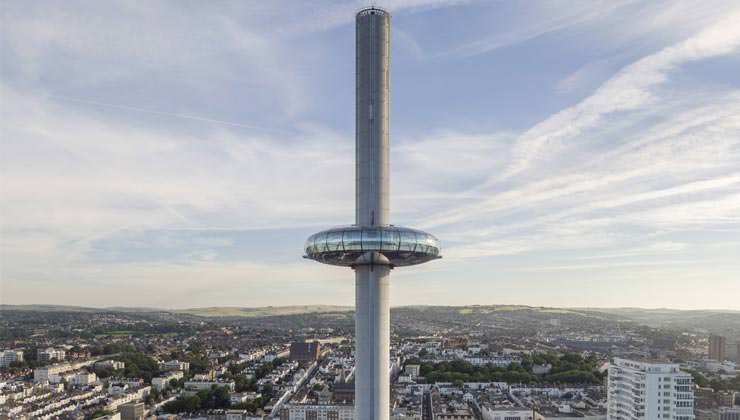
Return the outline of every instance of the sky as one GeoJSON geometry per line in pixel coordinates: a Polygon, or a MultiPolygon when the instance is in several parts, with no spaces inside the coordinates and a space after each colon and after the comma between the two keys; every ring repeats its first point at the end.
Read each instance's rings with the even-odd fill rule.
{"type": "MultiPolygon", "coordinates": [[[[302,258],[304,238],[317,231],[354,222],[354,15],[367,1],[43,1],[3,0],[0,14],[0,303],[178,308],[214,306],[276,306],[302,304],[354,304],[354,276],[349,269],[322,265],[302,258]]],[[[740,310],[740,4],[736,0],[572,1],[499,1],[391,0],[375,3],[392,11],[391,130],[391,217],[394,224],[424,229],[441,239],[443,259],[392,272],[392,305],[516,304],[579,307],[655,307],[740,310]]]]}

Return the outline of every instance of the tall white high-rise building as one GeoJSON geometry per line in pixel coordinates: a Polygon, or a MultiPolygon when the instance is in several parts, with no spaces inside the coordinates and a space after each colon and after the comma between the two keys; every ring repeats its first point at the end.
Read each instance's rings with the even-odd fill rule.
{"type": "Polygon", "coordinates": [[[694,403],[693,380],[691,374],[681,371],[678,364],[654,362],[637,361],[615,358],[610,365],[608,381],[608,403],[607,420],[694,420],[694,403]]]}

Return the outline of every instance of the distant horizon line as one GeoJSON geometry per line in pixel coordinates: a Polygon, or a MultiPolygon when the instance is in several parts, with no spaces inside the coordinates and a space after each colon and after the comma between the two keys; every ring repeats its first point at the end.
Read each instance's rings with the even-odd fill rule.
{"type": "MultiPolygon", "coordinates": [[[[158,311],[175,311],[198,310],[222,308],[231,309],[244,309],[257,310],[264,309],[311,308],[341,308],[347,310],[353,309],[355,305],[324,304],[320,303],[312,304],[276,305],[254,306],[241,306],[233,305],[173,307],[169,308],[150,306],[101,306],[43,303],[30,303],[22,304],[0,303],[0,308],[11,307],[50,307],[73,308],[111,310],[122,309],[158,311]]],[[[433,307],[459,308],[476,307],[512,307],[554,309],[589,310],[609,309],[614,310],[676,311],[687,312],[727,312],[740,313],[740,309],[714,308],[690,309],[663,307],[619,306],[554,306],[519,304],[497,303],[495,304],[468,304],[456,305],[422,304],[396,305],[390,308],[433,307]]]]}

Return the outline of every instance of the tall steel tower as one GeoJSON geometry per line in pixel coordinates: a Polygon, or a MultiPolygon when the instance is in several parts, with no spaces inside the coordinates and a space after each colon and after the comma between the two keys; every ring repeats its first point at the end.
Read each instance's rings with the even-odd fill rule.
{"type": "Polygon", "coordinates": [[[440,249],[438,240],[432,235],[416,230],[390,225],[389,216],[389,122],[390,14],[382,9],[369,6],[356,14],[356,220],[354,225],[322,231],[309,237],[305,246],[306,257],[327,264],[351,267],[355,272],[356,301],[355,378],[355,407],[357,420],[388,420],[390,391],[390,314],[389,291],[390,270],[395,267],[419,264],[438,258],[440,249]]]}

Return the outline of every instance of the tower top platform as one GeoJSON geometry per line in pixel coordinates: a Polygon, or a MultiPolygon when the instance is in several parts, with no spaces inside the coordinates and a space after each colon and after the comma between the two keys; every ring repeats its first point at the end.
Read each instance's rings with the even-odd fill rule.
{"type": "Polygon", "coordinates": [[[374,14],[382,16],[385,15],[389,15],[388,11],[382,8],[375,6],[367,6],[369,7],[364,7],[359,10],[356,14],[357,17],[360,17],[374,14]]]}

